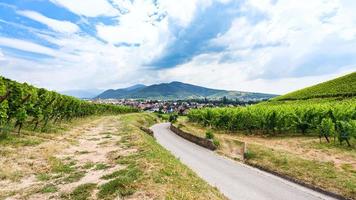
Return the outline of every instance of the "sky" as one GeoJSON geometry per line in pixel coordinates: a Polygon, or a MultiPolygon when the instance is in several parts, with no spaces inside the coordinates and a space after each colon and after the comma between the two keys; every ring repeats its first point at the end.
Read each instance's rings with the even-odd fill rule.
{"type": "Polygon", "coordinates": [[[36,86],[58,91],[120,88],[140,83],[145,85],[164,82],[179,81],[213,88],[222,89],[282,94],[334,78],[351,72],[356,71],[356,7],[356,1],[350,0],[202,0],[22,0],[0,0],[0,75],[22,82],[27,82],[36,86]]]}

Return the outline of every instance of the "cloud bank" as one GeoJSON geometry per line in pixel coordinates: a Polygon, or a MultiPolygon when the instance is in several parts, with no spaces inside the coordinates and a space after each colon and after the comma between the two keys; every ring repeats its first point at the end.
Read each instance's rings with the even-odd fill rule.
{"type": "Polygon", "coordinates": [[[0,74],[22,82],[26,81],[41,87],[58,90],[89,89],[95,88],[102,89],[123,87],[138,83],[148,84],[172,81],[181,81],[216,88],[273,93],[281,94],[333,78],[356,70],[356,13],[356,4],[346,0],[289,1],[285,0],[184,0],[180,1],[154,0],[98,0],[86,1],[78,0],[24,1],[16,0],[0,4],[0,74]]]}

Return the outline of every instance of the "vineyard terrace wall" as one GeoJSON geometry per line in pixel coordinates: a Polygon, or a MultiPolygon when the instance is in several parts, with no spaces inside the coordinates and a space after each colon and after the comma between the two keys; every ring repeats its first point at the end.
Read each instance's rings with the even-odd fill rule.
{"type": "Polygon", "coordinates": [[[170,130],[181,137],[198,145],[206,148],[212,150],[216,150],[217,148],[214,144],[212,140],[207,140],[209,139],[199,137],[194,135],[190,133],[184,132],[186,131],[181,130],[173,125],[172,123],[170,126],[170,130]]]}

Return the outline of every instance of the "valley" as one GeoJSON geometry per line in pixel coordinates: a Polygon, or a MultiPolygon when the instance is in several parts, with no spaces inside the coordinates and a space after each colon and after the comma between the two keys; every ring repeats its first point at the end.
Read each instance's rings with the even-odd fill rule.
{"type": "Polygon", "coordinates": [[[0,200],[356,200],[356,1],[346,0],[179,0],[0,0],[0,200]]]}
{"type": "MultiPolygon", "coordinates": [[[[351,86],[348,93],[336,93],[331,96],[291,97],[294,93],[288,94],[250,105],[246,104],[238,105],[209,104],[203,106],[187,107],[183,113],[171,108],[165,112],[160,109],[151,111],[139,106],[107,104],[95,101],[86,101],[78,99],[2,78],[0,82],[1,106],[0,164],[0,198],[5,199],[174,199],[254,199],[258,198],[275,199],[284,199],[292,194],[299,199],[331,199],[336,198],[355,199],[356,144],[355,103],[354,92],[351,86]],[[180,129],[198,137],[212,141],[216,148],[215,152],[201,148],[176,135],[168,129],[170,123],[161,122],[170,122],[180,129]],[[145,133],[151,126],[154,134],[149,134],[145,133]],[[269,189],[265,190],[265,184],[271,184],[269,189]],[[230,169],[222,174],[221,169],[230,169]],[[227,186],[236,185],[235,189],[227,186]]],[[[354,86],[356,72],[346,76],[308,88],[304,91],[319,91],[324,94],[333,90],[332,83],[343,82],[354,86]]],[[[163,104],[157,108],[169,108],[169,104],[163,104]]],[[[176,101],[171,105],[183,106],[176,101]]],[[[304,94],[302,89],[296,94],[304,94]]]]}

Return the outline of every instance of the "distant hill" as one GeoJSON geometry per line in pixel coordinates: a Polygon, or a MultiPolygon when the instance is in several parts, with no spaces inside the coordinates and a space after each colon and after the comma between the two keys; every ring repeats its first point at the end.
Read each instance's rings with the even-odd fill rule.
{"type": "Polygon", "coordinates": [[[59,93],[66,95],[75,97],[83,99],[88,99],[96,97],[99,94],[103,92],[103,90],[95,89],[89,89],[87,90],[74,90],[60,91],[59,93]]]}
{"type": "Polygon", "coordinates": [[[356,95],[356,72],[353,72],[353,73],[319,84],[289,93],[272,99],[273,100],[278,100],[276,101],[285,100],[299,100],[317,98],[341,97],[355,97],[356,95]]]}
{"type": "Polygon", "coordinates": [[[236,99],[248,101],[249,100],[255,100],[268,99],[276,96],[276,95],[257,93],[248,92],[232,91],[213,89],[203,87],[179,82],[173,82],[169,83],[155,84],[150,86],[138,85],[132,86],[132,87],[114,90],[108,90],[97,96],[96,98],[105,99],[146,99],[169,100],[176,100],[204,98],[213,99],[219,99],[225,96],[230,99],[236,99]]]}

